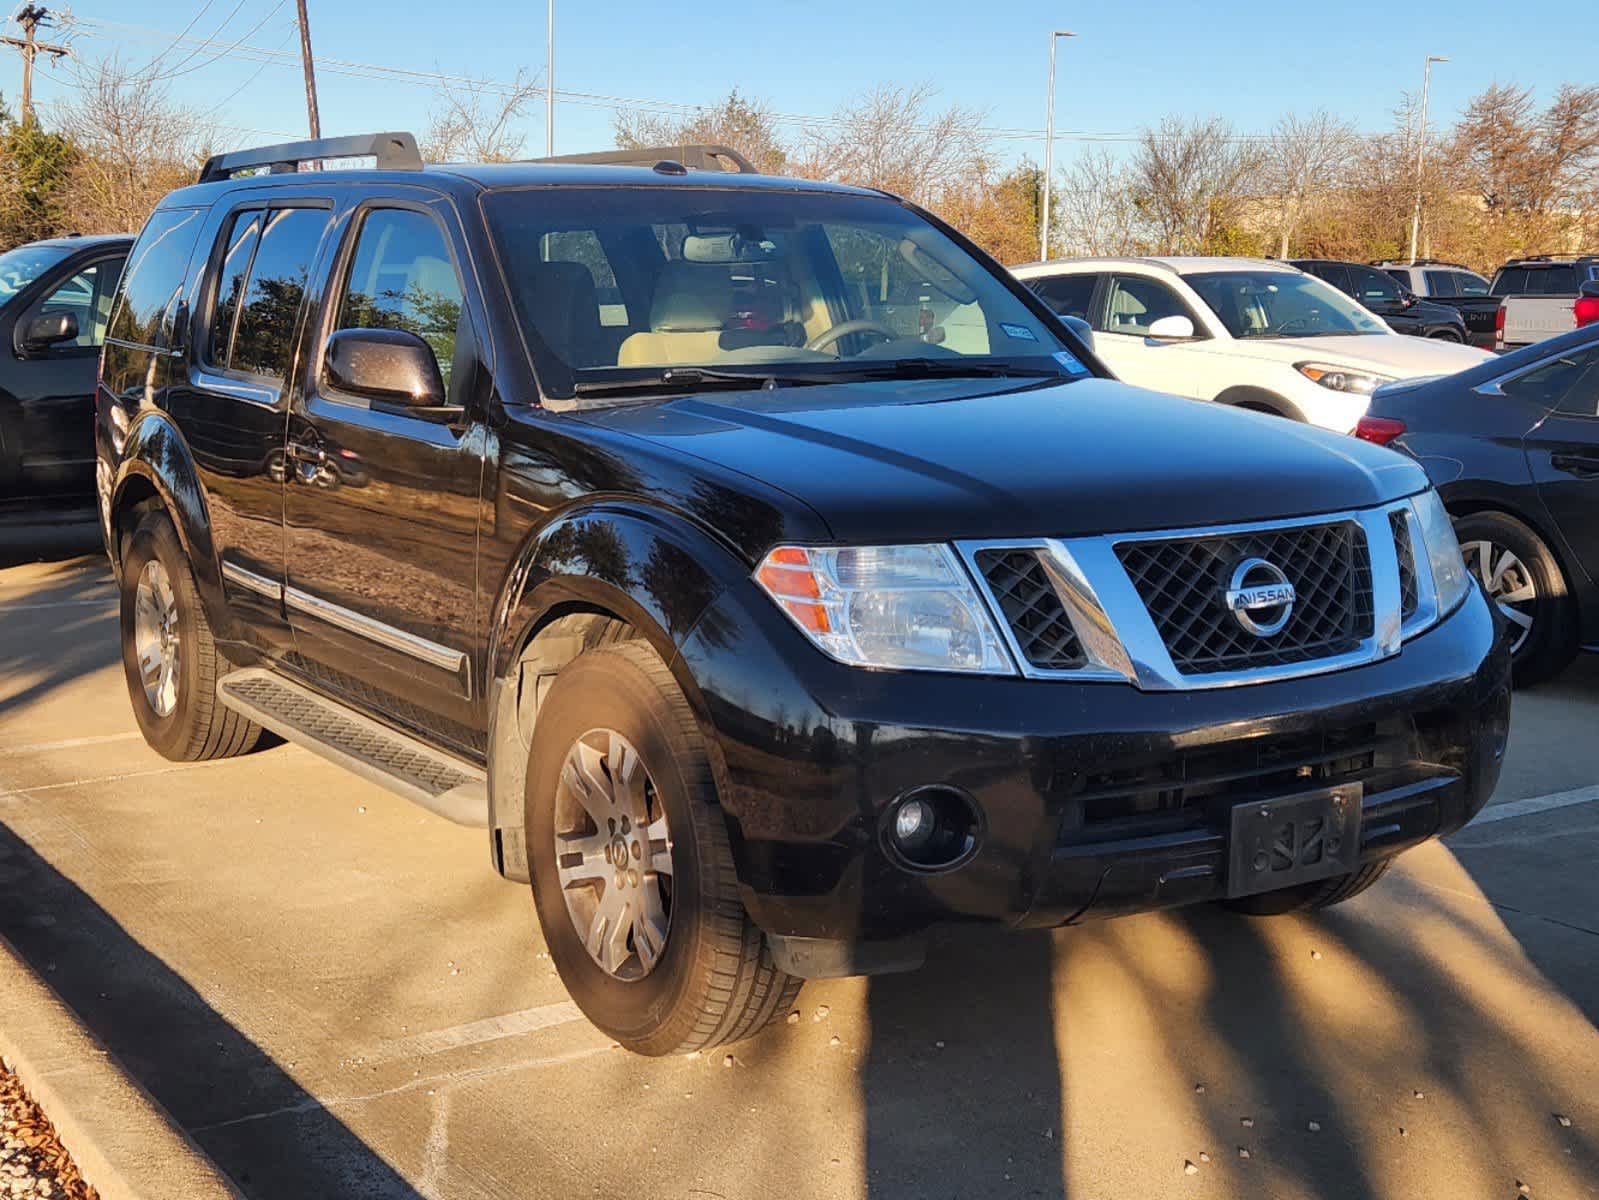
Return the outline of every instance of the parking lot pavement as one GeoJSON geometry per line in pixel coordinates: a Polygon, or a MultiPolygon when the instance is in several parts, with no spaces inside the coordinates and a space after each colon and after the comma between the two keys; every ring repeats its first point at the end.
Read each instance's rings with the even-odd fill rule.
{"type": "Polygon", "coordinates": [[[1039,935],[958,930],[936,937],[926,969],[913,975],[808,985],[796,1021],[725,1053],[653,1062],[620,1052],[576,1015],[543,953],[526,892],[489,872],[484,835],[450,825],[287,746],[212,765],[169,764],[136,736],[116,654],[114,596],[102,563],[91,558],[0,569],[0,931],[247,1194],[260,1197],[1152,1197],[1516,1197],[1599,1197],[1599,795],[1599,662],[1519,699],[1506,781],[1485,822],[1404,858],[1402,869],[1360,900],[1316,919],[1240,920],[1209,910],[1143,917],[1039,935]]]}

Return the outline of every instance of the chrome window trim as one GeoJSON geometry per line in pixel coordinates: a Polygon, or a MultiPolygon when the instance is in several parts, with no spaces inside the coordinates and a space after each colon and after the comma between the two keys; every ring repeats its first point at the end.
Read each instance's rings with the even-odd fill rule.
{"type": "Polygon", "coordinates": [[[242,382],[235,378],[195,365],[190,370],[190,381],[193,386],[266,408],[277,408],[282,388],[242,382]]]}
{"type": "Polygon", "coordinates": [[[1502,397],[1506,395],[1503,389],[1504,384],[1513,382],[1525,375],[1570,354],[1584,353],[1594,350],[1599,343],[1592,343],[1585,345],[1549,353],[1529,364],[1497,376],[1478,385],[1472,389],[1475,394],[1491,397],[1502,397]]]}
{"type": "Polygon", "coordinates": [[[1417,574],[1422,599],[1416,616],[1404,623],[1397,553],[1389,515],[1395,510],[1405,511],[1418,547],[1420,533],[1409,498],[1372,508],[1256,522],[1086,536],[1063,539],[1037,538],[964,540],[956,545],[1024,677],[1035,679],[1130,683],[1144,691],[1201,691],[1317,676],[1379,661],[1398,654],[1405,639],[1437,620],[1436,594],[1429,572],[1417,574]],[[1123,543],[1206,538],[1343,523],[1358,524],[1365,535],[1372,579],[1373,633],[1350,652],[1300,663],[1191,675],[1178,671],[1147,608],[1115,551],[1123,543]],[[976,563],[976,552],[993,549],[1029,550],[1038,554],[1090,659],[1090,666],[1070,671],[1034,668],[1021,653],[1009,624],[976,563]]]}
{"type": "Polygon", "coordinates": [[[347,632],[360,636],[442,670],[460,675],[467,661],[466,653],[433,642],[389,625],[294,587],[285,587],[285,601],[289,609],[311,615],[347,632]]]}
{"type": "Polygon", "coordinates": [[[284,587],[281,582],[259,574],[225,559],[222,563],[222,573],[225,580],[244,589],[269,598],[281,603],[283,599],[284,587]]]}

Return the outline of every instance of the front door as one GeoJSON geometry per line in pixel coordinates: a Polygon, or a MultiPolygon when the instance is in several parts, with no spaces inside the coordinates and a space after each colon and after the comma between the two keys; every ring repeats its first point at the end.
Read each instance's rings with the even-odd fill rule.
{"type": "Polygon", "coordinates": [[[1529,395],[1540,394],[1552,405],[1550,413],[1527,434],[1524,443],[1531,472],[1545,506],[1590,578],[1599,579],[1599,346],[1570,353],[1504,384],[1505,390],[1529,395]]]}
{"type": "Polygon", "coordinates": [[[1102,301],[1102,315],[1095,323],[1095,350],[1120,380],[1132,385],[1199,399],[1201,373],[1194,368],[1194,344],[1203,338],[1203,325],[1170,285],[1149,276],[1118,274],[1111,276],[1102,301]],[[1160,319],[1171,316],[1188,318],[1196,336],[1188,339],[1157,339],[1150,336],[1151,327],[1160,319]]]}
{"type": "Polygon", "coordinates": [[[9,328],[10,344],[7,350],[16,360],[4,374],[10,389],[0,400],[7,410],[0,457],[7,465],[9,497],[81,500],[86,507],[94,502],[93,408],[97,361],[106,331],[112,300],[125,256],[119,253],[76,263],[43,285],[42,294],[20,311],[9,328]],[[26,328],[39,316],[68,313],[77,321],[77,338],[52,345],[30,347],[26,342],[26,328]]]}
{"type": "Polygon", "coordinates": [[[481,749],[484,734],[474,697],[479,669],[475,567],[480,495],[488,436],[480,413],[467,403],[479,364],[456,247],[463,243],[453,214],[446,205],[395,206],[376,203],[356,209],[324,292],[302,394],[291,405],[287,446],[285,517],[288,610],[304,671],[321,687],[377,709],[435,739],[469,752],[481,749]],[[404,413],[333,388],[320,371],[321,349],[333,331],[379,327],[416,333],[434,349],[449,403],[467,408],[467,415],[450,423],[404,413]]]}

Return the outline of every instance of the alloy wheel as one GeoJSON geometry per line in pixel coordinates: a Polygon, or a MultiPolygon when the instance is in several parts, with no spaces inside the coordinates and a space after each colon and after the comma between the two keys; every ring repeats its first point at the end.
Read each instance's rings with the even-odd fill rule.
{"type": "Polygon", "coordinates": [[[615,730],[593,729],[576,740],[564,760],[556,793],[554,831],[557,872],[569,916],[588,953],[607,974],[624,981],[643,979],[658,965],[670,934],[673,891],[672,845],[666,817],[656,786],[635,747],[615,730]]]}
{"type": "Polygon", "coordinates": [[[151,558],[144,566],[137,582],[134,605],[134,645],[141,683],[148,703],[158,717],[167,718],[177,708],[181,659],[181,644],[176,597],[169,575],[158,559],[151,558]]]}
{"type": "Polygon", "coordinates": [[[1534,578],[1522,560],[1506,547],[1484,540],[1465,542],[1462,550],[1467,563],[1482,583],[1491,600],[1510,624],[1512,638],[1510,646],[1512,654],[1519,652],[1531,636],[1539,596],[1534,578]]]}

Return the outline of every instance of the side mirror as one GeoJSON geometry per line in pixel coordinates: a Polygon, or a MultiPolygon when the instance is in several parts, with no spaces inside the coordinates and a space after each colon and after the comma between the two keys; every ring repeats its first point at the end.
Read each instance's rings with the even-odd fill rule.
{"type": "Polygon", "coordinates": [[[416,334],[399,330],[365,328],[340,330],[328,337],[323,368],[326,380],[333,388],[367,398],[382,409],[430,419],[450,419],[460,410],[446,407],[445,389],[434,350],[416,334]]]}
{"type": "Polygon", "coordinates": [[[1193,339],[1196,332],[1192,319],[1185,315],[1175,314],[1160,318],[1151,324],[1146,337],[1151,340],[1164,341],[1176,341],[1193,339]]]}
{"type": "Polygon", "coordinates": [[[1063,322],[1091,352],[1096,352],[1094,331],[1091,325],[1087,320],[1074,315],[1060,314],[1060,318],[1063,322]]]}
{"type": "Polygon", "coordinates": [[[1599,279],[1585,281],[1579,285],[1579,295],[1583,297],[1594,299],[1599,299],[1599,279]]]}
{"type": "Polygon", "coordinates": [[[1412,292],[1405,288],[1401,288],[1399,302],[1401,308],[1407,310],[1414,307],[1418,302],[1418,297],[1412,292]]]}
{"type": "Polygon", "coordinates": [[[24,327],[22,339],[24,347],[30,350],[43,350],[66,341],[74,341],[81,335],[76,315],[70,312],[52,312],[33,317],[24,327]]]}

